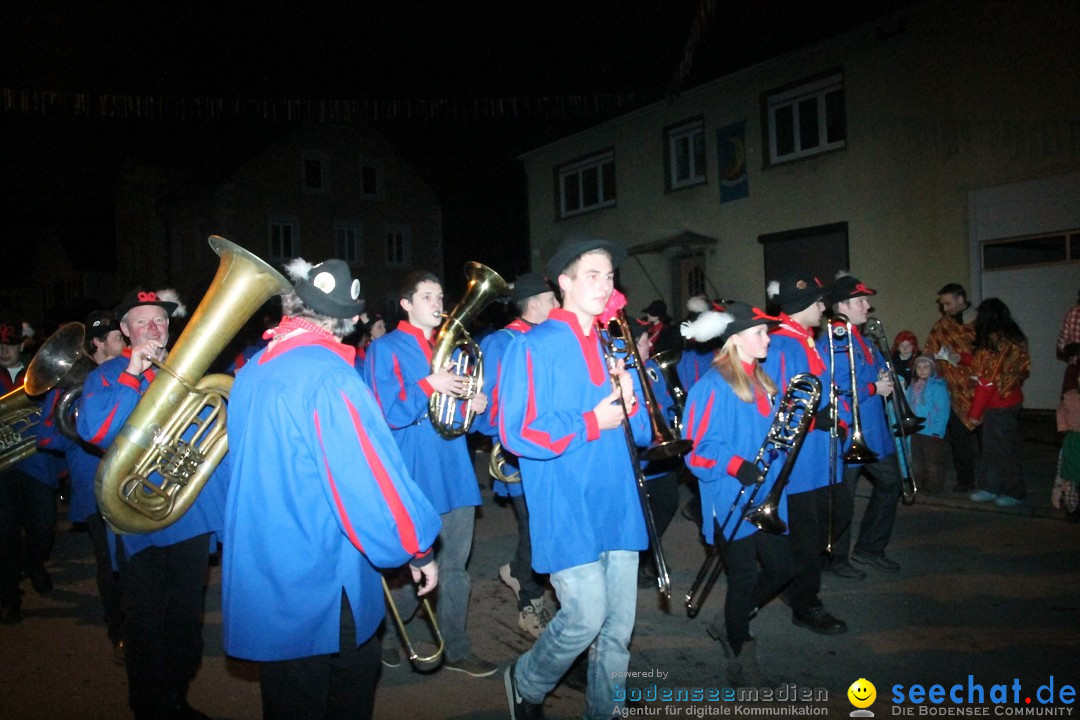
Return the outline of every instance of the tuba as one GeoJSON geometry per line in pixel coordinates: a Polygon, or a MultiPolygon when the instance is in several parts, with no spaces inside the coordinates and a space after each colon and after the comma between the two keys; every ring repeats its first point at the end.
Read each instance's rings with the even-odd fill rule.
{"type": "Polygon", "coordinates": [[[77,402],[82,395],[84,379],[97,365],[85,350],[85,327],[80,322],[71,322],[63,325],[45,341],[27,368],[26,387],[31,394],[39,395],[58,387],[65,390],[58,400],[53,412],[53,418],[57,428],[63,435],[78,442],[82,442],[75,428],[75,420],[77,416],[77,402]]]}
{"type": "Polygon", "coordinates": [[[175,522],[188,510],[227,451],[225,403],[233,381],[229,375],[203,375],[220,352],[265,301],[292,288],[289,282],[278,272],[250,252],[219,236],[211,236],[208,242],[221,259],[214,279],[165,362],[157,365],[159,372],[129,417],[100,463],[95,480],[95,492],[101,513],[117,532],[144,533],[161,529],[175,522]]]}
{"type": "Polygon", "coordinates": [[[464,266],[468,283],[465,294],[445,319],[435,339],[431,365],[433,373],[448,368],[455,374],[467,378],[467,390],[459,397],[433,392],[429,400],[429,416],[436,431],[444,438],[450,439],[468,433],[474,417],[469,401],[483,385],[482,352],[467,331],[468,324],[491,302],[509,292],[509,286],[498,273],[481,263],[470,261],[464,266]],[[458,403],[465,401],[459,417],[458,403]]]}
{"type": "Polygon", "coordinates": [[[42,421],[43,409],[27,393],[24,384],[0,397],[0,472],[7,470],[36,452],[36,441],[35,426],[42,421]]]}
{"type": "Polygon", "coordinates": [[[810,373],[801,373],[792,377],[779,403],[771,425],[753,463],[757,470],[757,481],[729,535],[727,527],[742,501],[747,486],[741,487],[714,539],[714,544],[698,572],[685,598],[688,617],[693,618],[697,616],[706,597],[718,578],[723,566],[722,558],[727,546],[735,536],[740,521],[745,520],[763,531],[780,534],[786,531],[786,525],[778,515],[778,505],[818,407],[822,393],[821,381],[810,373]],[[759,505],[754,506],[754,501],[768,474],[772,464],[781,453],[785,455],[784,462],[766,499],[759,505]]]}

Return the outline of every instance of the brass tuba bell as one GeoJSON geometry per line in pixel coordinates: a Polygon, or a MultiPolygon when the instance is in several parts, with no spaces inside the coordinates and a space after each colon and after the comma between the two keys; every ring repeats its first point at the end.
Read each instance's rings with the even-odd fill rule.
{"type": "Polygon", "coordinates": [[[208,367],[260,306],[271,297],[288,291],[292,285],[278,272],[250,252],[221,237],[211,236],[208,242],[221,259],[214,279],[164,363],[157,364],[159,371],[101,461],[95,480],[95,492],[102,515],[119,532],[146,533],[170,526],[188,510],[227,451],[225,402],[232,385],[232,377],[220,374],[203,376],[208,367]],[[183,438],[193,426],[194,432],[183,438]]]}
{"type": "Polygon", "coordinates": [[[471,261],[465,264],[465,274],[469,281],[465,294],[445,319],[436,336],[432,358],[432,373],[448,368],[454,373],[468,380],[466,391],[459,397],[434,392],[429,399],[429,416],[433,426],[441,436],[449,439],[468,433],[474,417],[470,400],[483,385],[482,352],[467,331],[468,324],[491,302],[509,292],[509,286],[497,272],[479,262],[471,261]],[[458,403],[463,403],[464,407],[459,412],[458,403]]]}

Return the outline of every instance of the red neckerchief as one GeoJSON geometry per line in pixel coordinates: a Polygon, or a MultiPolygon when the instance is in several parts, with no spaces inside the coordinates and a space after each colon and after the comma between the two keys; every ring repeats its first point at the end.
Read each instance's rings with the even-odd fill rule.
{"type": "Polygon", "coordinates": [[[785,313],[781,313],[781,324],[773,333],[790,337],[800,341],[805,347],[808,359],[810,372],[817,376],[821,376],[826,368],[824,361],[817,349],[812,331],[804,327],[785,313]]]}
{"type": "Polygon", "coordinates": [[[410,323],[406,320],[400,320],[396,329],[414,338],[425,355],[426,360],[429,366],[432,360],[434,345],[436,334],[433,329],[430,337],[424,334],[424,330],[410,323]]]}
{"type": "Polygon", "coordinates": [[[273,340],[261,357],[259,363],[260,365],[298,347],[313,346],[322,346],[335,353],[350,365],[355,365],[356,351],[354,347],[341,343],[333,334],[314,332],[303,329],[279,336],[273,340]]]}
{"type": "Polygon", "coordinates": [[[757,410],[763,416],[770,416],[772,409],[770,399],[761,386],[755,379],[755,372],[758,365],[757,361],[754,360],[749,363],[742,363],[743,368],[751,380],[751,386],[754,391],[754,399],[757,410]]]}
{"type": "MultiPolygon", "coordinates": [[[[609,376],[597,343],[599,342],[597,336],[591,334],[587,335],[583,332],[576,314],[563,308],[554,308],[550,313],[547,319],[564,323],[569,326],[578,342],[589,373],[590,379],[594,385],[598,386],[609,381],[609,376]]],[[[594,326],[590,326],[591,331],[594,326]]]]}
{"type": "Polygon", "coordinates": [[[527,332],[537,325],[528,321],[523,318],[519,317],[506,325],[504,329],[515,330],[523,333],[527,332]]]}
{"type": "Polygon", "coordinates": [[[267,330],[262,335],[263,339],[270,340],[282,338],[296,332],[312,332],[336,340],[335,336],[328,330],[312,321],[305,318],[287,316],[283,316],[278,326],[267,330]]]}
{"type": "Polygon", "coordinates": [[[852,334],[858,342],[862,349],[868,365],[874,365],[875,362],[873,354],[870,348],[864,340],[858,327],[852,325],[852,334]]]}

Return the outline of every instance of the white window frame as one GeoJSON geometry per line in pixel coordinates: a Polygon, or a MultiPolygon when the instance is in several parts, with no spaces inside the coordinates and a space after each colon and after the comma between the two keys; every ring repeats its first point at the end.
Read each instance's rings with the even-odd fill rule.
{"type": "Polygon", "coordinates": [[[385,165],[381,160],[365,159],[361,158],[359,165],[359,189],[361,198],[365,200],[382,200],[386,198],[386,178],[385,165]],[[376,193],[371,193],[365,192],[363,175],[366,168],[374,169],[376,180],[376,193]]]}
{"type": "Polygon", "coordinates": [[[411,252],[411,228],[407,225],[392,225],[386,227],[384,235],[384,254],[386,266],[398,268],[410,266],[411,252]]]}
{"type": "Polygon", "coordinates": [[[288,260],[300,256],[300,226],[299,219],[294,216],[271,216],[268,220],[268,257],[272,260],[288,260]],[[275,237],[275,229],[289,228],[291,248],[279,244],[279,238],[275,237]]]}
{"type": "Polygon", "coordinates": [[[364,248],[363,226],[360,222],[338,221],[334,223],[335,256],[353,266],[363,266],[364,248]]]}
{"type": "Polygon", "coordinates": [[[766,101],[766,108],[768,128],[768,155],[770,164],[779,164],[836,150],[846,147],[846,107],[842,109],[845,115],[844,137],[829,143],[827,135],[828,129],[826,106],[826,96],[838,90],[844,92],[843,75],[837,72],[812,81],[768,95],[766,101]],[[818,124],[818,145],[811,147],[801,148],[800,115],[800,102],[811,99],[816,99],[816,117],[818,124]],[[777,112],[784,109],[791,109],[795,148],[793,152],[780,156],[777,149],[777,112]]]}
{"type": "Polygon", "coordinates": [[[704,123],[701,117],[666,129],[667,189],[674,190],[703,184],[707,182],[704,123]],[[680,144],[687,147],[688,173],[685,177],[679,177],[679,165],[678,161],[680,144]],[[702,146],[701,167],[697,166],[697,155],[694,150],[695,141],[700,141],[702,146]]]}
{"type": "Polygon", "coordinates": [[[613,186],[610,198],[605,199],[604,165],[611,165],[613,179],[615,168],[614,150],[610,149],[557,167],[558,212],[561,218],[569,217],[616,205],[616,190],[613,186]],[[584,177],[591,169],[596,171],[596,194],[599,202],[589,205],[584,205],[584,177]],[[582,204],[575,208],[568,208],[566,203],[567,197],[566,189],[567,181],[572,178],[576,178],[579,190],[579,198],[582,204]]]}

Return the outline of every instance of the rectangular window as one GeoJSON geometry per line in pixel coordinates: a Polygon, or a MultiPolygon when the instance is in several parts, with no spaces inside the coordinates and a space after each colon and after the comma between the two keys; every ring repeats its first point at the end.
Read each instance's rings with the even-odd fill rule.
{"type": "Polygon", "coordinates": [[[309,156],[305,156],[302,161],[303,189],[306,192],[322,193],[326,190],[324,174],[324,165],[321,159],[309,156]]]}
{"type": "Polygon", "coordinates": [[[559,203],[558,212],[559,217],[568,217],[604,207],[614,206],[616,197],[614,162],[614,153],[610,150],[599,154],[561,166],[557,170],[557,176],[559,203]]]}
{"type": "Polygon", "coordinates": [[[385,167],[381,161],[371,158],[363,158],[360,163],[360,187],[361,197],[366,200],[381,200],[386,198],[387,186],[385,167]]]}
{"type": "Polygon", "coordinates": [[[336,257],[345,261],[351,265],[363,265],[363,233],[362,226],[358,223],[335,223],[336,257]]]}
{"type": "Polygon", "coordinates": [[[699,118],[694,120],[666,128],[665,133],[666,189],[672,190],[706,183],[705,150],[705,138],[703,120],[699,118]]]}
{"type": "Polygon", "coordinates": [[[299,228],[298,221],[291,219],[279,219],[270,219],[269,226],[269,257],[275,260],[291,259],[299,255],[299,228]]]}
{"type": "Polygon", "coordinates": [[[781,163],[846,147],[846,120],[844,104],[843,78],[839,72],[833,72],[826,76],[763,95],[764,112],[767,126],[766,141],[766,156],[771,164],[781,163]]]}
{"type": "Polygon", "coordinates": [[[407,227],[391,227],[386,230],[385,238],[386,264],[390,267],[405,267],[409,262],[410,246],[410,233],[407,227]]]}
{"type": "Polygon", "coordinates": [[[1021,238],[1014,238],[984,242],[982,246],[983,269],[991,270],[1033,265],[1059,263],[1080,260],[1077,253],[1080,236],[1080,229],[1063,233],[1057,233],[1021,238]]]}

